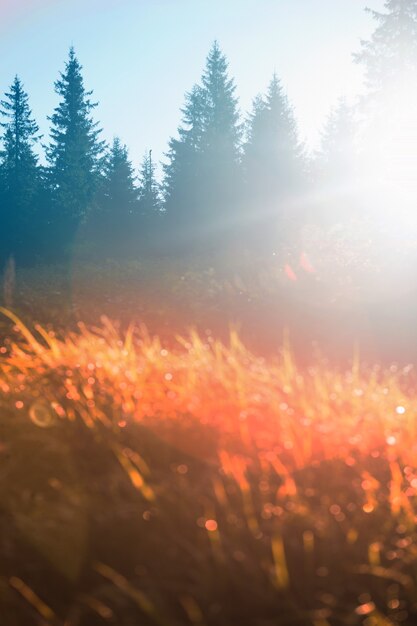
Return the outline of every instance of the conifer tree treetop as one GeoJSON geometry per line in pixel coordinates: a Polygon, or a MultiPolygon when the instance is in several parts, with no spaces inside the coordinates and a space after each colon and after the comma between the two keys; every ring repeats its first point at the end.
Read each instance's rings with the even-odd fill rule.
{"type": "Polygon", "coordinates": [[[372,177],[382,182],[403,180],[414,185],[415,173],[417,165],[417,119],[415,113],[417,106],[417,0],[386,0],[383,12],[370,11],[377,25],[369,41],[362,41],[362,49],[353,58],[365,68],[367,91],[363,99],[365,116],[364,120],[363,145],[364,163],[362,167],[368,177],[372,177]]]}
{"type": "Polygon", "coordinates": [[[215,41],[207,57],[200,84],[195,85],[190,92],[186,94],[185,106],[182,110],[182,122],[178,130],[178,136],[171,139],[169,144],[168,161],[164,166],[164,190],[167,218],[184,231],[202,232],[227,223],[236,207],[236,195],[239,188],[241,141],[242,129],[233,79],[229,77],[227,59],[215,41]]]}
{"type": "Polygon", "coordinates": [[[411,74],[417,77],[417,0],[386,0],[385,5],[385,12],[379,12],[367,9],[377,23],[377,27],[369,40],[361,42],[361,51],[353,55],[356,62],[363,64],[365,68],[367,85],[371,91],[378,91],[386,86],[390,87],[411,74]]]}
{"type": "Polygon", "coordinates": [[[330,175],[338,180],[342,178],[348,178],[354,164],[356,152],[356,134],[357,132],[354,108],[350,105],[345,97],[340,97],[336,106],[332,108],[324,126],[321,136],[321,146],[318,155],[319,167],[325,170],[327,175],[330,175]]]}
{"type": "Polygon", "coordinates": [[[135,178],[133,168],[129,158],[127,146],[122,144],[120,138],[115,137],[108,155],[104,169],[103,192],[105,202],[112,207],[115,212],[126,210],[133,211],[133,206],[137,200],[138,193],[135,184],[135,178]]]}
{"type": "Polygon", "coordinates": [[[303,169],[303,146],[299,140],[297,125],[291,105],[275,72],[270,82],[265,96],[259,96],[254,100],[253,109],[248,121],[247,140],[244,151],[244,163],[248,182],[252,188],[264,189],[263,194],[268,194],[276,198],[297,183],[299,183],[303,169]]]}
{"type": "Polygon", "coordinates": [[[19,78],[16,76],[9,90],[0,102],[0,128],[4,130],[1,138],[0,159],[0,214],[2,227],[0,234],[0,262],[4,261],[12,253],[19,262],[26,256],[27,238],[29,231],[33,235],[39,225],[36,204],[40,188],[40,178],[37,155],[35,151],[35,146],[40,139],[39,128],[32,115],[28,97],[19,78]]]}
{"type": "Polygon", "coordinates": [[[233,80],[228,75],[228,64],[225,56],[222,52],[217,41],[215,41],[208,55],[202,78],[202,85],[206,95],[206,117],[205,124],[207,136],[207,148],[216,148],[216,141],[224,148],[228,144],[230,149],[236,152],[238,148],[242,130],[239,121],[239,112],[237,108],[237,99],[235,95],[236,88],[233,80]]]}
{"type": "Polygon", "coordinates": [[[51,126],[50,134],[51,140],[46,152],[51,174],[51,182],[57,202],[72,221],[76,221],[84,215],[93,198],[102,164],[102,155],[105,143],[99,140],[100,130],[97,122],[93,121],[91,114],[97,104],[90,99],[92,92],[85,89],[80,64],[72,47],[69,53],[69,57],[64,70],[55,84],[55,90],[61,100],[50,118],[51,126]]]}
{"type": "Polygon", "coordinates": [[[148,216],[161,211],[161,205],[159,191],[159,186],[156,177],[156,166],[152,156],[152,150],[150,150],[145,153],[140,170],[139,181],[139,197],[140,211],[143,216],[148,216]]]}
{"type": "Polygon", "coordinates": [[[37,157],[33,149],[35,144],[41,139],[38,126],[32,115],[29,105],[28,96],[24,89],[19,77],[16,76],[10,88],[10,91],[5,94],[5,99],[1,100],[0,105],[0,114],[5,120],[0,125],[4,129],[3,144],[3,148],[0,153],[3,168],[6,168],[10,175],[18,177],[23,172],[24,168],[31,168],[36,167],[37,161],[37,157]]]}

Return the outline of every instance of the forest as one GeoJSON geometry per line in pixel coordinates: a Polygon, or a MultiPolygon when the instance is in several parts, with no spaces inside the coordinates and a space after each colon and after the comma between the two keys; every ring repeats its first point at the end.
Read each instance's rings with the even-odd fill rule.
{"type": "Polygon", "coordinates": [[[139,172],[135,172],[129,159],[128,149],[117,136],[110,147],[101,139],[100,123],[93,118],[96,104],[84,85],[81,66],[73,48],[55,86],[60,102],[49,118],[50,137],[41,137],[22,81],[16,76],[1,102],[2,128],[2,149],[0,155],[0,187],[2,230],[2,262],[13,256],[18,266],[65,259],[81,228],[83,240],[95,251],[106,250],[106,255],[140,257],[157,251],[167,250],[179,255],[198,249],[213,251],[229,246],[272,252],[290,240],[302,222],[302,203],[316,185],[332,185],[349,175],[355,157],[354,110],[342,97],[325,125],[321,150],[312,159],[300,140],[293,109],[277,75],[273,75],[265,93],[254,98],[251,112],[243,118],[239,111],[235,84],[229,73],[227,60],[216,41],[209,52],[201,79],[186,95],[178,134],[171,138],[164,163],[162,180],[158,180],[151,149],[146,153],[139,172]]]}

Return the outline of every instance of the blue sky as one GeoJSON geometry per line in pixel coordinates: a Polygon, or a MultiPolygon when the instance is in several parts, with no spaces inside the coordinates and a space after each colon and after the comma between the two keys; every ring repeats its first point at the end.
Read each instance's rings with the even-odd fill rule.
{"type": "MultiPolygon", "coordinates": [[[[276,70],[295,108],[302,136],[313,146],[317,143],[318,133],[328,111],[340,95],[352,96],[361,90],[362,71],[352,62],[351,53],[358,49],[360,39],[368,37],[375,26],[370,15],[364,12],[365,0],[0,0],[0,92],[4,92],[16,73],[21,77],[30,96],[32,108],[43,133],[48,133],[47,117],[57,103],[52,84],[64,66],[69,46],[73,44],[84,69],[86,87],[94,90],[94,96],[100,104],[95,113],[104,130],[104,137],[109,140],[116,134],[128,145],[134,164],[138,166],[145,149],[152,148],[156,157],[162,158],[170,135],[175,134],[185,94],[200,77],[212,40],[217,39],[228,58],[230,73],[235,77],[242,113],[248,110],[255,95],[266,88],[272,73],[276,70]]],[[[381,9],[384,0],[366,0],[370,8],[381,9]]]]}

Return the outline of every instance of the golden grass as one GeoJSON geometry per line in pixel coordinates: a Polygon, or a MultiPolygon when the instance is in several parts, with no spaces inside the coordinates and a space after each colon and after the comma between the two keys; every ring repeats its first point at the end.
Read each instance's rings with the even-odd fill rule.
{"type": "Polygon", "coordinates": [[[88,328],[79,323],[79,331],[59,337],[37,325],[33,334],[10,312],[2,310],[15,324],[16,335],[6,340],[0,365],[2,390],[20,409],[26,409],[33,420],[40,425],[49,419],[73,419],[78,414],[90,428],[99,423],[111,428],[122,428],[132,421],[142,423],[159,416],[176,420],[187,418],[216,430],[219,451],[237,447],[241,452],[260,453],[280,473],[308,466],[314,461],[338,458],[354,464],[353,454],[378,455],[384,452],[393,462],[400,457],[405,464],[411,463],[417,452],[417,410],[414,397],[413,367],[409,365],[401,369],[396,365],[381,372],[380,366],[361,368],[357,358],[348,371],[338,371],[318,363],[304,371],[298,370],[287,341],[278,358],[266,360],[247,351],[234,331],[227,346],[210,336],[202,337],[193,331],[188,338],[177,337],[174,347],[166,349],[157,336],[150,337],[144,328],[131,326],[123,333],[105,317],[101,328],[88,328]]]}
{"type": "MultiPolygon", "coordinates": [[[[341,371],[320,362],[304,370],[297,367],[287,341],[277,359],[266,360],[247,351],[234,331],[227,346],[211,337],[192,332],[167,348],[142,328],[130,327],[123,332],[105,317],[100,328],[88,328],[80,323],[78,331],[59,336],[38,326],[31,332],[11,312],[1,310],[14,324],[14,331],[1,347],[0,380],[3,407],[35,427],[51,429],[62,423],[80,425],[112,454],[143,503],[145,521],[158,509],[168,516],[180,515],[186,537],[177,536],[178,543],[194,535],[194,527],[205,533],[208,544],[195,540],[194,550],[208,550],[215,565],[210,574],[200,562],[203,590],[180,589],[176,597],[182,612],[173,624],[227,623],[210,614],[210,587],[214,573],[232,560],[235,587],[254,577],[259,588],[252,589],[255,598],[267,579],[271,589],[258,606],[271,607],[287,595],[294,600],[299,623],[319,625],[366,622],[370,626],[383,626],[411,620],[417,598],[415,590],[417,495],[417,398],[412,367],[363,367],[355,357],[351,369],[341,371]],[[163,446],[174,447],[185,460],[175,465],[177,503],[173,503],[168,494],[161,456],[163,446]],[[352,579],[363,592],[342,601],[343,587],[352,579]],[[203,463],[192,486],[187,482],[191,463],[203,463]],[[336,579],[323,590],[321,581],[334,568],[336,579]],[[145,429],[157,438],[152,444],[143,444],[145,429]],[[247,547],[252,541],[263,549],[247,547]],[[247,553],[251,553],[251,564],[247,566],[247,553]]],[[[98,563],[92,567],[126,594],[152,622],[167,623],[147,595],[109,564],[98,563]]],[[[255,599],[249,624],[285,623],[288,616],[275,622],[260,619],[255,599]]],[[[11,584],[24,596],[38,598],[16,575],[11,584]]],[[[107,610],[99,598],[90,597],[88,605],[105,616],[107,610]]],[[[51,610],[39,599],[44,619],[51,610]]],[[[235,598],[236,613],[229,619],[238,619],[239,607],[235,598]]],[[[157,536],[164,544],[162,525],[157,536]]],[[[153,556],[163,560],[167,554],[153,556]]]]}

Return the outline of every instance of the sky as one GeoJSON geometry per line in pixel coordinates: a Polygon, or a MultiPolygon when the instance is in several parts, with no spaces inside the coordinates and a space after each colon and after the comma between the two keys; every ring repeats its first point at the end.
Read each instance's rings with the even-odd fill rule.
{"type": "Polygon", "coordinates": [[[229,62],[229,72],[235,79],[241,114],[246,115],[256,94],[265,91],[272,74],[276,71],[295,109],[301,136],[312,150],[317,146],[322,126],[330,109],[342,95],[352,99],[362,88],[362,70],[352,61],[352,52],[359,50],[360,40],[368,38],[375,26],[370,14],[364,11],[366,3],[373,9],[381,10],[384,0],[0,0],[0,92],[4,93],[17,73],[29,94],[31,107],[46,141],[48,134],[47,115],[51,114],[58,101],[52,85],[64,68],[69,48],[72,44],[83,67],[86,88],[94,90],[94,97],[99,103],[94,116],[102,125],[104,138],[109,141],[117,134],[128,147],[134,164],[137,168],[146,150],[152,149],[156,160],[162,159],[170,136],[175,135],[180,121],[184,95],[199,80],[212,42],[217,39],[229,62]]]}

